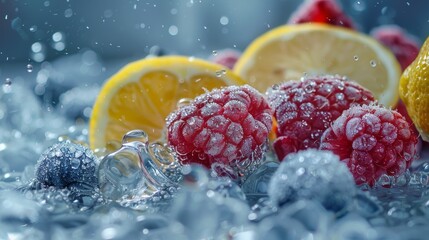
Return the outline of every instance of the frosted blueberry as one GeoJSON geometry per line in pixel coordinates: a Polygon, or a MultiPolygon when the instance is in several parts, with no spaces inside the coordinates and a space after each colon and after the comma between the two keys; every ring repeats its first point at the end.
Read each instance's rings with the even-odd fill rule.
{"type": "Polygon", "coordinates": [[[268,189],[268,194],[274,203],[280,205],[289,204],[301,199],[311,199],[319,202],[328,210],[338,213],[342,212],[348,208],[352,202],[356,189],[353,177],[345,164],[341,162],[337,156],[330,152],[311,149],[288,155],[282,162],[270,181],[268,189]]]}
{"type": "Polygon", "coordinates": [[[87,148],[81,145],[73,143],[69,141],[59,143],[55,144],[48,149],[40,156],[35,169],[36,180],[41,183],[48,186],[53,186],[57,188],[64,188],[81,183],[94,187],[98,185],[98,180],[96,174],[97,163],[98,161],[96,156],[87,148]]]}

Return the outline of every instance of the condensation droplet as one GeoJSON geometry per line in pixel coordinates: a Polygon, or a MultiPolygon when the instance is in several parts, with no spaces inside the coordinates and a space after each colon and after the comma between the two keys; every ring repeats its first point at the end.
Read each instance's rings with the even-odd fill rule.
{"type": "Polygon", "coordinates": [[[375,60],[371,60],[370,63],[371,67],[376,67],[377,65],[377,64],[375,60]]]}
{"type": "Polygon", "coordinates": [[[353,56],[354,61],[358,61],[359,59],[360,58],[356,55],[354,55],[354,58],[353,56]]]}
{"type": "Polygon", "coordinates": [[[217,55],[217,51],[215,50],[213,50],[212,53],[213,56],[216,56],[217,55]]]}
{"type": "Polygon", "coordinates": [[[81,163],[79,159],[75,158],[71,160],[71,168],[74,169],[78,169],[80,165],[80,163],[81,163]]]}
{"type": "Polygon", "coordinates": [[[183,98],[179,100],[176,105],[178,109],[179,108],[180,108],[188,105],[192,103],[193,99],[189,98],[183,98]]]}
{"type": "Polygon", "coordinates": [[[123,136],[122,142],[123,144],[135,141],[140,141],[138,142],[146,143],[149,141],[149,137],[148,137],[147,133],[142,130],[134,130],[130,131],[123,136]]]}
{"type": "Polygon", "coordinates": [[[225,69],[221,69],[223,70],[216,71],[216,76],[218,77],[222,77],[225,73],[226,75],[226,70],[225,69]]]}

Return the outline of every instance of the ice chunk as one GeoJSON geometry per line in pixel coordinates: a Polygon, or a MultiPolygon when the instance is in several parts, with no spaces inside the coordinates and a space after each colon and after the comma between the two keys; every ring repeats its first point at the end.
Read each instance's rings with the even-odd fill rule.
{"type": "Polygon", "coordinates": [[[346,165],[337,158],[339,157],[330,152],[310,149],[295,154],[291,154],[286,157],[274,174],[269,184],[268,193],[270,197],[276,204],[280,205],[291,203],[301,199],[312,199],[318,201],[327,209],[339,213],[348,209],[351,203],[356,190],[354,179],[346,165]]]}
{"type": "Polygon", "coordinates": [[[144,142],[134,141],[140,138],[130,137],[134,136],[135,130],[124,136],[122,148],[104,157],[101,162],[98,171],[100,189],[104,196],[110,199],[115,200],[128,196],[139,197],[132,200],[137,204],[143,200],[151,197],[155,194],[164,196],[163,189],[171,187],[175,188],[182,178],[181,169],[172,150],[158,143],[148,144],[147,138],[143,138],[144,142]]]}
{"type": "Polygon", "coordinates": [[[247,217],[249,213],[249,208],[244,202],[231,198],[224,198],[212,190],[206,191],[185,188],[183,191],[174,201],[170,215],[171,218],[181,223],[185,228],[185,234],[190,239],[217,238],[221,239],[226,237],[229,231],[234,228],[244,226],[247,222],[247,217]]]}
{"type": "Polygon", "coordinates": [[[248,201],[250,205],[254,205],[260,198],[268,196],[268,188],[269,182],[272,176],[278,167],[280,163],[272,161],[267,161],[262,164],[258,167],[256,171],[249,175],[242,185],[242,189],[245,194],[248,201]]]}

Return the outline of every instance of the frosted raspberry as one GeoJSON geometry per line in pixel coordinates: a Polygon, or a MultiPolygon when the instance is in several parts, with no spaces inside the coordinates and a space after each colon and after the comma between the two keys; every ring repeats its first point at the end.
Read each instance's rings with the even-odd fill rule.
{"type": "Polygon", "coordinates": [[[371,31],[371,35],[381,43],[392,51],[397,59],[401,66],[402,70],[404,70],[414,61],[417,56],[419,52],[420,46],[419,42],[416,37],[409,34],[405,30],[398,26],[394,25],[385,25],[377,28],[371,31]]]}
{"type": "Polygon", "coordinates": [[[272,124],[272,111],[263,96],[253,88],[247,85],[245,86],[232,86],[221,89],[217,89],[199,96],[190,104],[180,108],[176,111],[170,114],[167,118],[168,143],[175,148],[182,163],[196,163],[201,164],[209,168],[213,163],[220,163],[228,165],[251,158],[253,154],[259,156],[262,154],[262,147],[265,143],[272,124]]]}
{"type": "Polygon", "coordinates": [[[241,53],[235,50],[230,49],[226,49],[216,53],[216,55],[212,57],[211,58],[210,60],[215,63],[222,65],[229,68],[229,69],[233,69],[233,68],[240,57],[241,55],[241,53]]]}
{"type": "Polygon", "coordinates": [[[288,22],[289,24],[310,23],[308,22],[324,23],[348,28],[355,29],[355,25],[351,19],[343,12],[339,5],[337,1],[333,0],[308,0],[303,3],[300,6],[291,16],[288,22]]]}
{"type": "Polygon", "coordinates": [[[347,164],[353,175],[357,184],[367,183],[371,185],[383,174],[393,176],[397,176],[405,171],[416,157],[417,134],[416,134],[402,115],[396,111],[376,106],[355,106],[345,111],[324,133],[321,140],[320,149],[325,150],[330,150],[339,156],[341,160],[347,164]]]}
{"type": "Polygon", "coordinates": [[[354,105],[368,104],[374,101],[373,94],[352,81],[348,81],[345,77],[327,75],[325,76],[311,76],[303,78],[301,81],[290,81],[278,86],[274,87],[267,92],[269,102],[271,106],[275,111],[274,115],[277,121],[277,138],[273,145],[279,159],[282,160],[287,154],[309,148],[318,148],[322,134],[330,125],[334,120],[340,116],[343,111],[354,105]]]}

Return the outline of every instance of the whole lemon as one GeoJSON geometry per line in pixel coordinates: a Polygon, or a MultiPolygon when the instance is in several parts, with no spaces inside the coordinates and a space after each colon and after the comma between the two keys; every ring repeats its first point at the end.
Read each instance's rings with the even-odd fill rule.
{"type": "Polygon", "coordinates": [[[400,96],[404,103],[408,112],[416,127],[425,141],[429,141],[429,37],[428,37],[420,50],[419,54],[412,64],[403,72],[400,81],[399,90],[400,96]]]}

